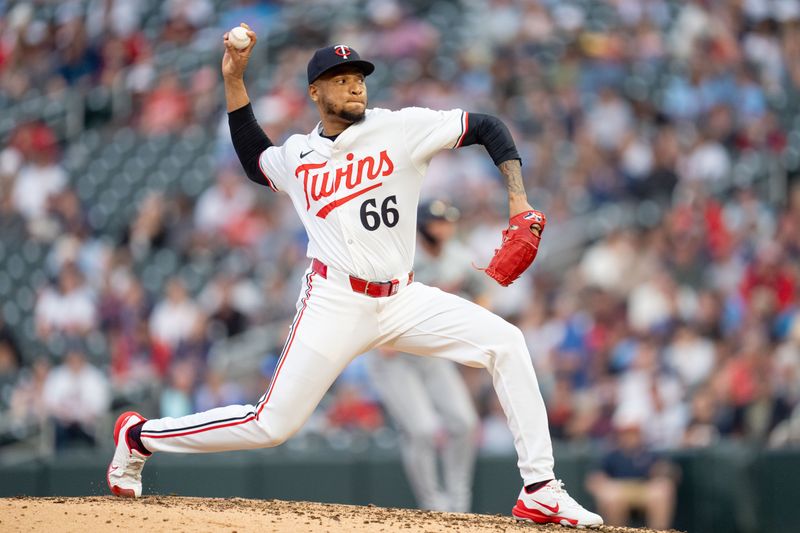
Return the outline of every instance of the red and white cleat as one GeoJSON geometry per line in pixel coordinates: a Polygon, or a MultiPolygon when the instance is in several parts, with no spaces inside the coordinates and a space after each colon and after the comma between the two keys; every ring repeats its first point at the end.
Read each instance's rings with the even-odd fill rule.
{"type": "Polygon", "coordinates": [[[603,525],[603,520],[600,516],[585,509],[572,498],[564,489],[562,480],[552,480],[534,492],[529,494],[523,486],[515,506],[512,510],[512,515],[520,521],[531,521],[537,523],[554,523],[566,526],[580,528],[594,528],[603,525]]]}
{"type": "Polygon", "coordinates": [[[148,457],[136,450],[130,448],[126,436],[129,428],[146,420],[138,412],[128,411],[119,416],[114,427],[115,452],[107,472],[107,482],[112,493],[117,496],[135,498],[141,496],[142,488],[141,473],[145,462],[148,457]]]}

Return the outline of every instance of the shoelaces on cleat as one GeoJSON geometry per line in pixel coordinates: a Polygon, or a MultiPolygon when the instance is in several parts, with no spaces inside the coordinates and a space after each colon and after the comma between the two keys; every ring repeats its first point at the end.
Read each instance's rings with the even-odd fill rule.
{"type": "Polygon", "coordinates": [[[582,508],[566,491],[563,487],[565,485],[562,480],[558,479],[552,482],[548,485],[553,492],[558,496],[564,499],[564,503],[568,506],[574,508],[582,508]]]}

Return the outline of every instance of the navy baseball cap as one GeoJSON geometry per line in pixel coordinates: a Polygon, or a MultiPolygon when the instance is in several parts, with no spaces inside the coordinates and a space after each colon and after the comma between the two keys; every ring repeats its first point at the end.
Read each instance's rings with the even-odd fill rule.
{"type": "Polygon", "coordinates": [[[358,53],[347,45],[335,45],[316,50],[308,64],[307,68],[308,84],[311,84],[324,73],[329,70],[345,64],[354,66],[361,70],[366,77],[373,72],[375,67],[372,63],[361,59],[358,53]]]}

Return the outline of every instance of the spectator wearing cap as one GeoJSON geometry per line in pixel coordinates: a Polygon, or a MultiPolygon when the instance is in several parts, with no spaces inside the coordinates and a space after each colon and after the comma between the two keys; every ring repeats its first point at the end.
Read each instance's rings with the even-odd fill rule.
{"type": "Polygon", "coordinates": [[[29,224],[41,220],[47,214],[48,202],[49,198],[64,189],[67,184],[67,174],[58,161],[58,153],[56,139],[52,131],[46,125],[35,125],[21,131],[17,137],[22,146],[26,161],[17,175],[12,194],[13,202],[17,210],[25,217],[29,224]]]}

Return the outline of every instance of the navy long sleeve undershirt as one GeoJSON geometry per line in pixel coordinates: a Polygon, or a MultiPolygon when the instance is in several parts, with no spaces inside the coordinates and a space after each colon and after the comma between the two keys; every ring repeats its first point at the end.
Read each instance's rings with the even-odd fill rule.
{"type": "Polygon", "coordinates": [[[502,121],[496,117],[490,115],[478,113],[468,113],[468,124],[467,131],[461,146],[467,146],[477,144],[483,145],[496,165],[514,159],[521,160],[512,137],[508,129],[502,121]]]}
{"type": "Polygon", "coordinates": [[[258,124],[252,109],[252,105],[248,103],[247,105],[228,113],[228,121],[234,148],[248,178],[259,185],[265,185],[265,179],[259,167],[259,158],[262,152],[274,144],[258,124]]]}

